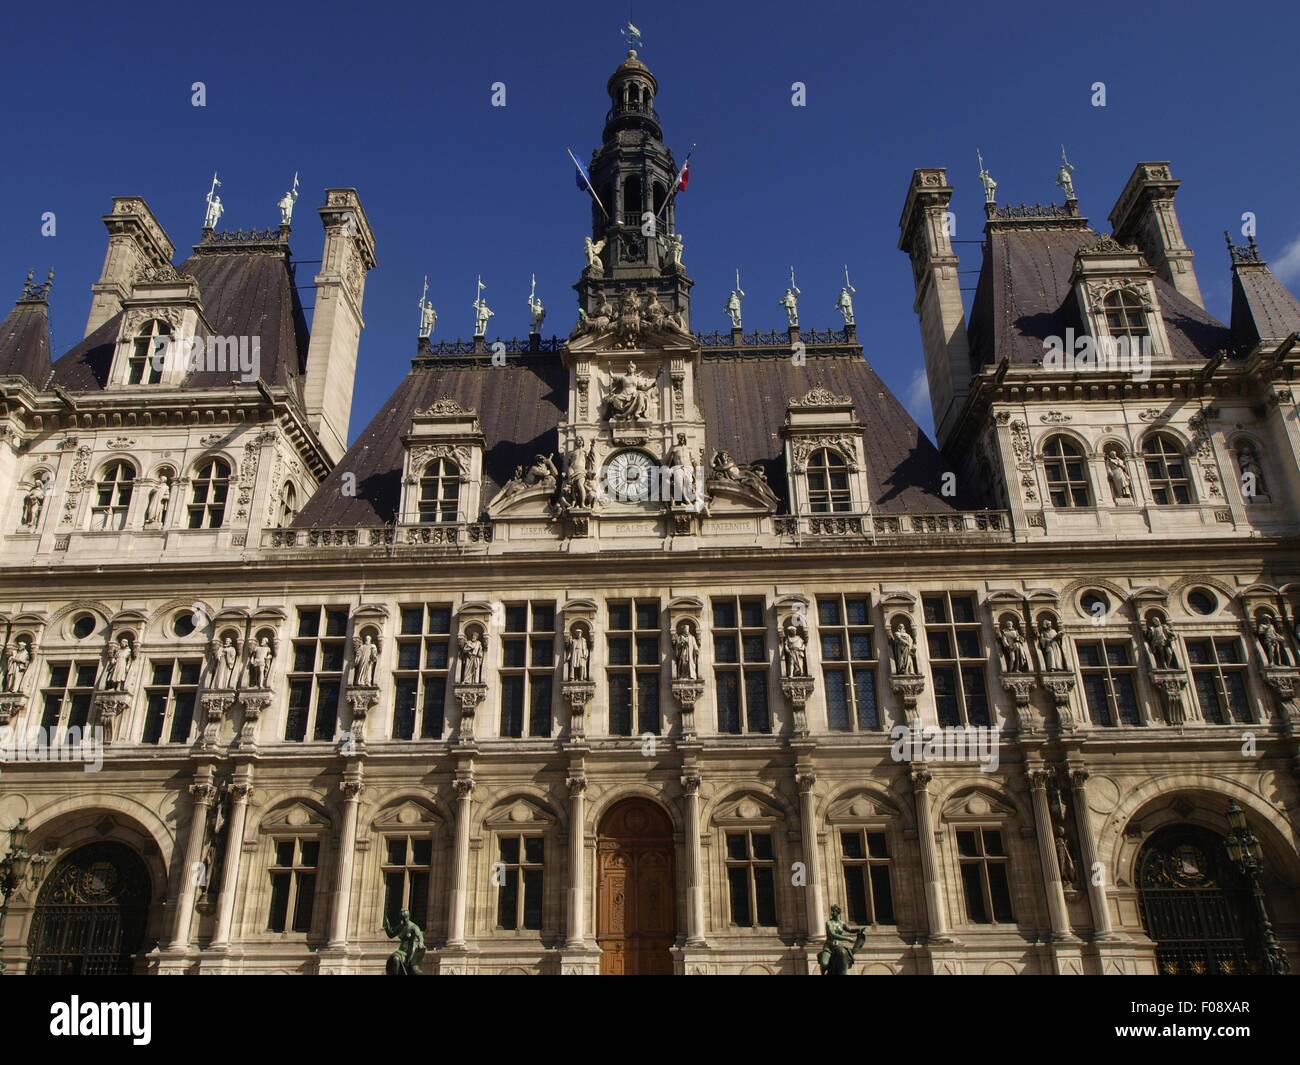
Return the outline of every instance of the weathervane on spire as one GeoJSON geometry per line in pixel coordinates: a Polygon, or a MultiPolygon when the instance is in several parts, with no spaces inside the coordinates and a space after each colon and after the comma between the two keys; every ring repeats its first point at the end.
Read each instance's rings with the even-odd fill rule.
{"type": "Polygon", "coordinates": [[[985,194],[985,201],[987,205],[995,205],[997,183],[985,168],[981,153],[977,147],[977,158],[979,166],[979,179],[984,188],[985,194]]]}
{"type": "Polygon", "coordinates": [[[625,37],[630,51],[634,52],[642,47],[642,34],[638,27],[629,19],[626,27],[620,30],[620,34],[625,37]]]}
{"type": "Polygon", "coordinates": [[[1056,184],[1064,191],[1067,202],[1076,201],[1077,197],[1074,187],[1072,177],[1074,166],[1068,162],[1065,146],[1062,144],[1061,158],[1062,164],[1058,170],[1056,184]]]}

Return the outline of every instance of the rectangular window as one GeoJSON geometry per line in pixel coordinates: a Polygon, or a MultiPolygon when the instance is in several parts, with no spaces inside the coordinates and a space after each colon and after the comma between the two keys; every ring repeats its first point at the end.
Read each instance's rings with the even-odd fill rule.
{"type": "Polygon", "coordinates": [[[289,679],[289,703],[285,739],[302,742],[310,734],[315,741],[330,741],[334,739],[338,724],[338,712],[349,612],[347,607],[311,607],[298,608],[296,633],[292,643],[292,658],[289,679]]]}
{"type": "Polygon", "coordinates": [[[844,880],[847,918],[850,923],[860,925],[895,925],[895,920],[890,873],[890,858],[886,835],[883,831],[864,829],[847,829],[840,832],[841,860],[844,880]]]}
{"type": "Polygon", "coordinates": [[[498,889],[497,927],[507,930],[538,930],[542,929],[544,869],[544,840],[542,836],[510,835],[498,837],[498,863],[494,871],[498,889]]]}
{"type": "Polygon", "coordinates": [[[549,600],[506,604],[504,633],[502,639],[500,733],[501,737],[547,737],[552,734],[555,657],[555,604],[549,600]]]}
{"type": "Polygon", "coordinates": [[[48,743],[54,741],[57,732],[75,727],[84,730],[88,722],[91,702],[98,678],[99,662],[92,660],[53,662],[49,663],[49,681],[42,691],[42,709],[41,726],[45,731],[48,743]]]}
{"type": "Polygon", "coordinates": [[[817,597],[818,625],[829,728],[835,731],[878,730],[882,727],[876,687],[877,665],[874,632],[870,622],[869,599],[864,595],[836,595],[817,597]]]}
{"type": "Polygon", "coordinates": [[[394,691],[392,739],[442,739],[445,722],[445,705],[451,650],[452,610],[446,603],[403,606],[400,611],[399,634],[397,638],[397,663],[393,674],[394,691]]]}
{"type": "Polygon", "coordinates": [[[662,662],[659,600],[618,600],[609,604],[609,633],[607,637],[608,658],[607,667],[611,734],[626,736],[649,733],[658,734],[660,730],[660,675],[662,662]]]}
{"type": "Polygon", "coordinates": [[[726,849],[725,860],[729,891],[731,925],[738,927],[776,927],[775,860],[772,835],[766,831],[744,830],[725,833],[726,849]]]}
{"type": "Polygon", "coordinates": [[[287,931],[306,933],[311,931],[315,891],[320,855],[320,842],[312,839],[292,838],[274,841],[274,859],[270,868],[271,900],[267,927],[269,931],[280,933],[287,931]]]}
{"type": "Polygon", "coordinates": [[[979,924],[1014,923],[1008,876],[1008,860],[1000,830],[989,828],[974,828],[956,831],[958,858],[969,922],[979,924]]]}
{"type": "Polygon", "coordinates": [[[1142,726],[1136,690],[1135,671],[1127,641],[1117,640],[1093,641],[1076,641],[1076,649],[1082,676],[1082,684],[1091,722],[1099,726],[1112,727],[1117,725],[1142,726]]]}
{"type": "Polygon", "coordinates": [[[432,856],[432,840],[427,837],[401,835],[385,837],[384,842],[384,862],[381,868],[385,895],[385,917],[394,922],[403,908],[409,910],[412,920],[424,930],[427,926],[432,856]]]}
{"type": "Polygon", "coordinates": [[[1240,642],[1234,638],[1213,638],[1184,639],[1197,700],[1203,716],[1207,722],[1219,724],[1250,723],[1253,717],[1249,704],[1245,675],[1247,666],[1240,642]]]}
{"type": "Polygon", "coordinates": [[[142,743],[150,744],[171,743],[185,743],[191,740],[195,716],[195,709],[201,665],[200,660],[158,659],[150,661],[146,691],[146,714],[142,743]]]}
{"type": "Polygon", "coordinates": [[[922,600],[928,651],[939,722],[943,726],[991,726],[991,718],[987,691],[984,647],[974,594],[942,592],[923,594],[922,600]]]}
{"type": "Polygon", "coordinates": [[[719,731],[731,733],[766,733],[772,730],[768,699],[768,661],[766,607],[765,599],[725,597],[712,599],[713,634],[719,731]]]}

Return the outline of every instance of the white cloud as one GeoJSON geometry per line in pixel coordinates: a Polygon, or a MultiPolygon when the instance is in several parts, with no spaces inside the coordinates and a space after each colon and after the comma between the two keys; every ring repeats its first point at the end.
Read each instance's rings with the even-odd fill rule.
{"type": "Polygon", "coordinates": [[[930,398],[927,378],[924,370],[917,369],[907,387],[904,405],[912,416],[919,421],[930,414],[930,398]]]}
{"type": "Polygon", "coordinates": [[[1300,281],[1300,236],[1296,236],[1270,264],[1275,275],[1285,282],[1293,282],[1300,281]]]}

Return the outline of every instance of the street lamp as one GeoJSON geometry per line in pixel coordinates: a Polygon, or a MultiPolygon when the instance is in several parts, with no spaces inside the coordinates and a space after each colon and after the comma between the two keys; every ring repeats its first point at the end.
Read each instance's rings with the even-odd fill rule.
{"type": "MultiPolygon", "coordinates": [[[[9,850],[0,861],[0,919],[0,946],[3,941],[3,928],[10,900],[19,889],[35,890],[43,878],[45,869],[52,855],[45,848],[33,855],[28,851],[26,845],[29,829],[25,819],[20,818],[9,831],[9,850]]],[[[4,970],[3,958],[0,957],[0,975],[4,970]]]]}
{"type": "Polygon", "coordinates": [[[1290,962],[1274,933],[1267,913],[1260,875],[1263,867],[1263,853],[1260,843],[1249,825],[1244,812],[1235,800],[1230,800],[1227,809],[1229,831],[1225,841],[1228,857],[1250,884],[1263,956],[1264,970],[1267,975],[1288,975],[1290,962]]]}

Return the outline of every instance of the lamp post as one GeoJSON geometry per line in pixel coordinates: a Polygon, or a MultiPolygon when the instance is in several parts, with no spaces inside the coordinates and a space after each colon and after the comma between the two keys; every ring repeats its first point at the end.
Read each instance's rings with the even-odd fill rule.
{"type": "MultiPolygon", "coordinates": [[[[20,818],[9,831],[9,850],[0,861],[0,895],[4,896],[0,904],[0,947],[3,942],[3,929],[10,900],[19,888],[34,889],[43,878],[45,867],[51,856],[45,849],[33,855],[27,850],[26,843],[29,830],[25,819],[20,818]]],[[[4,972],[4,959],[0,956],[0,975],[4,972]]]]}
{"type": "Polygon", "coordinates": [[[1250,884],[1264,962],[1264,970],[1267,975],[1288,975],[1289,963],[1285,952],[1276,938],[1266,910],[1265,899],[1260,876],[1263,866],[1262,848],[1247,821],[1243,810],[1234,800],[1230,800],[1227,809],[1229,831],[1225,841],[1228,857],[1250,884]]]}

